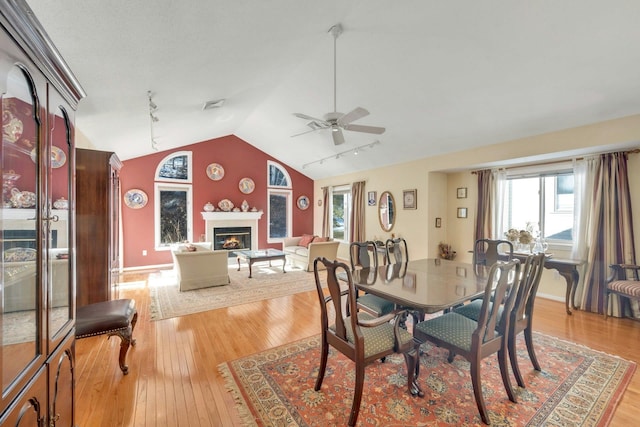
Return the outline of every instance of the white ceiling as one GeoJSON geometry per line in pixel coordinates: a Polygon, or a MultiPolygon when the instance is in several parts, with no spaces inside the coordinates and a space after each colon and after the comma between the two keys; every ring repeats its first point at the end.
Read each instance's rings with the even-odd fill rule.
{"type": "Polygon", "coordinates": [[[152,153],[147,91],[152,90],[158,109],[154,132],[160,151],[217,137],[234,134],[312,178],[320,178],[397,163],[640,113],[640,0],[512,0],[407,0],[399,1],[363,0],[192,0],[188,1],[74,0],[26,0],[88,94],[77,111],[76,126],[99,149],[116,151],[123,160],[152,153]],[[333,24],[342,23],[345,32],[337,39],[337,110],[345,113],[360,105],[371,113],[354,123],[387,127],[381,136],[345,131],[346,144],[334,147],[329,130],[316,131],[292,139],[291,135],[308,130],[305,121],[292,115],[295,111],[319,118],[333,110],[333,38],[327,31],[333,24]],[[360,153],[355,163],[349,155],[302,168],[307,163],[377,140],[381,143],[360,153]],[[226,98],[223,108],[202,111],[204,101],[226,98]]]}

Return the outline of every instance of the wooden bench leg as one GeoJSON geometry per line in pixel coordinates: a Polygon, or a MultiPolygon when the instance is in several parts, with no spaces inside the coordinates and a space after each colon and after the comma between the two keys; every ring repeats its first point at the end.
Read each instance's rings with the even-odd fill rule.
{"type": "Polygon", "coordinates": [[[119,355],[119,364],[122,371],[124,375],[128,374],[128,365],[126,365],[126,357],[128,350],[131,345],[135,346],[136,340],[132,338],[133,333],[137,320],[138,313],[136,311],[132,318],[130,327],[126,329],[122,330],[115,331],[108,335],[108,338],[116,334],[121,339],[121,343],[119,355]]]}

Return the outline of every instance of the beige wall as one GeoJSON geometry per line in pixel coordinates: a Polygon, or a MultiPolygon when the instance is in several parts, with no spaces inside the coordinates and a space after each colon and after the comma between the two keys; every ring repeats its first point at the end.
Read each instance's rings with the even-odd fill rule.
{"type": "MultiPolygon", "coordinates": [[[[438,256],[438,243],[443,240],[451,244],[458,254],[457,260],[470,261],[474,233],[475,207],[477,199],[476,177],[469,171],[494,166],[521,165],[570,158],[590,153],[612,151],[640,146],[640,114],[624,118],[522,139],[500,143],[482,148],[427,158],[411,162],[315,181],[314,200],[322,199],[322,187],[347,184],[357,181],[366,181],[366,191],[377,191],[378,197],[386,189],[393,194],[398,207],[396,223],[390,233],[382,232],[377,217],[377,207],[366,206],[366,235],[368,239],[387,239],[393,233],[407,240],[411,259],[438,256]],[[417,210],[402,210],[402,190],[417,188],[417,210]],[[468,218],[459,220],[456,216],[458,206],[468,208],[468,218]],[[455,190],[460,187],[467,187],[467,199],[457,199],[455,190]],[[435,217],[442,217],[442,228],[435,228],[435,217]]],[[[539,293],[564,300],[565,281],[553,271],[545,271],[539,293]]],[[[630,182],[634,212],[640,212],[640,155],[634,154],[629,157],[630,182]]],[[[322,208],[313,202],[315,234],[322,234],[322,208]]],[[[640,214],[636,214],[634,224],[636,232],[636,248],[640,248],[640,214]]],[[[348,260],[347,245],[341,245],[338,255],[348,260]]]]}

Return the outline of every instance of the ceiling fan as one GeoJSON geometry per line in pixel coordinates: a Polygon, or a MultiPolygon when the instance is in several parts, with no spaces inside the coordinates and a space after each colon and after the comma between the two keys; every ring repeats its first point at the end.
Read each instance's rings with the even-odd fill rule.
{"type": "Polygon", "coordinates": [[[365,108],[358,107],[345,114],[337,112],[336,103],[336,40],[343,31],[341,24],[337,24],[328,29],[334,38],[334,111],[324,115],[324,119],[317,118],[301,113],[293,113],[296,117],[311,121],[306,125],[312,129],[292,136],[293,137],[323,129],[331,129],[334,144],[339,145],[345,142],[344,136],[342,130],[368,133],[375,134],[381,134],[385,132],[385,128],[373,126],[353,124],[351,123],[370,114],[365,108]]]}

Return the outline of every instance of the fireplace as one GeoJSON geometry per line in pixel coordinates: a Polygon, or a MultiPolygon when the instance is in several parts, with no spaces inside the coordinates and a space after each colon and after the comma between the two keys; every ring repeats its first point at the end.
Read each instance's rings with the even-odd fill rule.
{"type": "Polygon", "coordinates": [[[250,232],[247,238],[243,243],[245,249],[258,250],[258,223],[263,214],[262,210],[257,212],[201,212],[202,216],[205,221],[206,239],[207,242],[212,242],[214,249],[219,247],[215,245],[217,240],[214,236],[215,230],[222,228],[230,228],[234,229],[241,228],[248,228],[250,232]]]}
{"type": "Polygon", "coordinates": [[[230,251],[229,255],[232,256],[231,251],[238,250],[251,249],[251,227],[213,227],[213,246],[214,250],[226,250],[230,251]]]}

